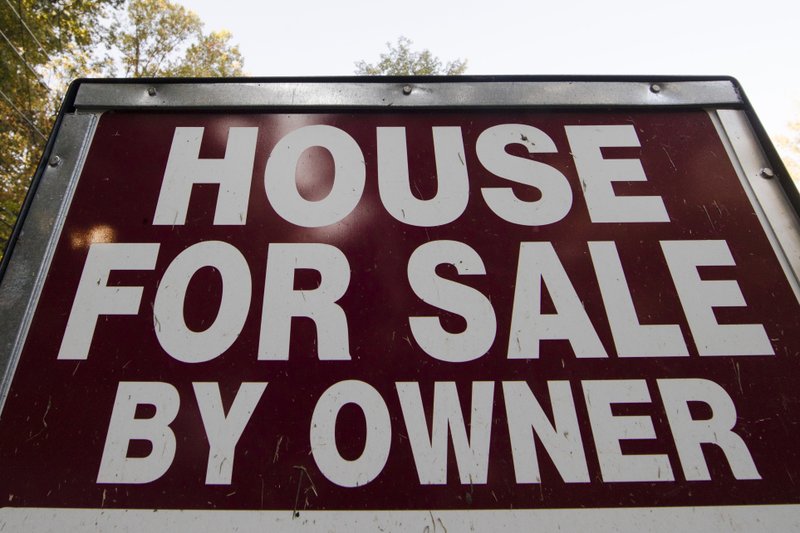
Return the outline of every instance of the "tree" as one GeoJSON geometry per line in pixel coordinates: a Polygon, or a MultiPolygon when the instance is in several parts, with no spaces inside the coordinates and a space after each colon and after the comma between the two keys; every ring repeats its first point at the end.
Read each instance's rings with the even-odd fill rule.
{"type": "Polygon", "coordinates": [[[243,72],[243,58],[237,45],[231,46],[230,42],[232,35],[227,29],[203,35],[187,49],[183,61],[167,73],[171,76],[184,77],[194,76],[199,77],[220,77],[241,76],[243,72]]]}
{"type": "Polygon", "coordinates": [[[243,59],[237,46],[231,44],[231,34],[226,31],[204,33],[202,21],[194,13],[168,0],[0,0],[0,103],[7,119],[0,121],[0,257],[10,234],[69,81],[78,77],[123,75],[129,77],[158,76],[237,76],[243,73],[243,59]]]}
{"type": "Polygon", "coordinates": [[[442,64],[442,61],[426,49],[415,51],[411,50],[412,41],[402,36],[397,39],[396,46],[388,42],[386,44],[388,51],[381,54],[378,63],[370,64],[363,60],[356,62],[355,74],[362,75],[454,75],[463,74],[467,68],[467,60],[458,59],[442,64]]]}
{"type": "Polygon", "coordinates": [[[779,136],[775,140],[776,147],[790,175],[797,185],[800,186],[800,119],[790,122],[787,134],[779,136]]]}
{"type": "Polygon", "coordinates": [[[168,0],[130,0],[127,11],[119,13],[109,33],[108,44],[121,55],[120,67],[126,77],[148,77],[169,76],[190,77],[213,76],[237,76],[243,74],[243,59],[237,45],[230,45],[231,33],[224,30],[207,34],[203,33],[203,24],[197,15],[183,7],[168,0]]]}
{"type": "Polygon", "coordinates": [[[129,4],[126,12],[119,13],[109,33],[109,43],[121,52],[121,62],[124,77],[155,77],[173,67],[176,60],[174,51],[184,42],[202,31],[202,23],[197,15],[180,5],[164,0],[132,0],[129,4]]]}
{"type": "Polygon", "coordinates": [[[122,0],[84,0],[80,2],[65,0],[0,0],[0,105],[3,109],[5,118],[0,124],[0,255],[9,236],[29,183],[43,149],[63,92],[60,88],[62,76],[74,76],[77,65],[82,72],[90,68],[92,47],[101,37],[100,22],[111,10],[119,7],[122,0]]]}

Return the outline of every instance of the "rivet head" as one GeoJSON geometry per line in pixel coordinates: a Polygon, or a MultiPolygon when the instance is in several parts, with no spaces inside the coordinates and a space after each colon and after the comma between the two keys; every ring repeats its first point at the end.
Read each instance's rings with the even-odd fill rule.
{"type": "Polygon", "coordinates": [[[774,172],[771,168],[765,167],[759,170],[759,176],[765,179],[771,179],[775,176],[774,172]]]}
{"type": "Polygon", "coordinates": [[[403,94],[406,95],[410,95],[412,91],[412,87],[409,85],[405,85],[402,90],[403,94]]]}
{"type": "Polygon", "coordinates": [[[661,92],[662,88],[659,84],[652,84],[650,87],[650,91],[655,94],[657,94],[661,92]]]}
{"type": "Polygon", "coordinates": [[[50,158],[49,162],[49,166],[53,167],[57,167],[61,164],[62,160],[60,156],[55,155],[50,158]]]}
{"type": "Polygon", "coordinates": [[[149,87],[147,91],[149,96],[155,96],[157,93],[156,88],[154,87],[149,87]]]}

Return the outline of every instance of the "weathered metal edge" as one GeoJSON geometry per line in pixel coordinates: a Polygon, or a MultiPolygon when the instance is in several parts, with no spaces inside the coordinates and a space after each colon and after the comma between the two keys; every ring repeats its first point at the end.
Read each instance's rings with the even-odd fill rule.
{"type": "Polygon", "coordinates": [[[0,283],[0,339],[0,412],[1,414],[23,344],[67,213],[97,122],[97,115],[66,115],[57,132],[49,164],[44,168],[38,188],[15,246],[14,257],[8,266],[0,283]]]}
{"type": "Polygon", "coordinates": [[[764,231],[772,246],[797,299],[800,303],[800,225],[800,221],[786,192],[779,181],[752,128],[744,111],[730,110],[717,110],[710,115],[731,161],[735,168],[750,202],[753,206],[764,231]]]}
{"type": "Polygon", "coordinates": [[[81,81],[73,105],[79,111],[99,109],[234,109],[297,107],[355,108],[502,107],[559,106],[583,107],[594,106],[736,106],[744,104],[744,100],[734,81],[729,79],[714,80],[640,81],[608,80],[586,81],[439,81],[433,82],[400,80],[375,82],[355,81],[237,81],[178,83],[174,80],[154,80],[138,83],[124,82],[112,83],[81,81]]]}

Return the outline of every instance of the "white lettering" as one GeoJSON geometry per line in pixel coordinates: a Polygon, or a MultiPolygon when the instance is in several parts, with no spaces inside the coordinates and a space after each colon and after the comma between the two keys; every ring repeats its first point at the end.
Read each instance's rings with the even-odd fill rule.
{"type": "Polygon", "coordinates": [[[409,321],[413,336],[423,350],[436,359],[449,362],[465,362],[479,358],[487,352],[494,341],[496,332],[496,317],[491,303],[483,294],[468,286],[439,277],[434,271],[439,264],[452,264],[461,275],[485,275],[485,268],[479,255],[468,245],[455,241],[433,241],[422,245],[414,251],[408,262],[408,279],[414,293],[427,303],[462,316],[466,322],[466,329],[460,333],[450,333],[442,327],[439,317],[410,317],[409,321]]]}
{"type": "Polygon", "coordinates": [[[523,145],[529,153],[554,153],[558,151],[551,138],[542,131],[532,126],[520,124],[504,124],[491,127],[481,133],[476,144],[476,151],[480,161],[488,171],[507,180],[537,188],[541,193],[541,198],[535,201],[524,201],[517,198],[510,187],[484,187],[481,191],[485,201],[495,214],[507,221],[516,224],[530,226],[540,226],[557,222],[566,216],[572,205],[572,191],[567,179],[561,172],[545,163],[512,155],[506,152],[506,146],[513,144],[523,145]]]}
{"type": "Polygon", "coordinates": [[[235,451],[236,446],[259,401],[267,386],[266,382],[242,383],[226,417],[218,383],[192,383],[203,423],[210,446],[205,483],[209,485],[227,485],[231,483],[235,451]]]}
{"type": "Polygon", "coordinates": [[[697,240],[693,241],[661,241],[661,246],[689,324],[698,351],[701,356],[724,356],[773,355],[774,351],[762,324],[718,324],[713,307],[735,307],[747,305],[736,280],[702,280],[696,268],[704,266],[735,266],[734,260],[725,240],[697,240]]]}
{"type": "Polygon", "coordinates": [[[375,479],[385,466],[390,451],[392,430],[389,412],[380,394],[369,384],[354,379],[336,383],[325,391],[318,401],[312,416],[310,433],[311,451],[317,465],[324,476],[334,484],[344,487],[356,487],[365,485],[375,479]],[[342,407],[349,403],[355,403],[362,411],[366,421],[366,440],[363,452],[359,458],[351,461],[341,457],[336,446],[335,432],[337,416],[342,407]]]}
{"type": "Polygon", "coordinates": [[[549,381],[548,386],[553,414],[554,424],[550,421],[526,382],[502,382],[516,479],[518,483],[542,483],[534,438],[536,435],[554,463],[563,480],[568,483],[588,483],[590,479],[579,428],[576,412],[569,381],[549,381]]]}
{"type": "Polygon", "coordinates": [[[191,246],[179,254],[168,267],[159,285],[153,307],[155,332],[161,345],[167,353],[177,360],[187,363],[199,363],[212,360],[227,350],[237,338],[242,329],[249,310],[252,288],[251,276],[246,259],[233,245],[219,241],[204,241],[191,246]],[[196,332],[187,327],[184,318],[184,302],[189,283],[196,272],[205,267],[214,267],[222,279],[222,297],[217,315],[213,323],[205,331],[196,332]]]}
{"type": "Polygon", "coordinates": [[[511,323],[511,332],[508,350],[508,359],[530,359],[539,357],[540,341],[548,339],[569,339],[577,358],[607,357],[605,350],[551,243],[547,242],[522,242],[520,248],[511,323]],[[542,314],[542,285],[545,284],[556,309],[556,313],[542,314]]]}
{"type": "Polygon", "coordinates": [[[673,481],[674,479],[668,457],[664,455],[624,455],[621,450],[620,441],[630,439],[652,439],[656,437],[651,419],[647,416],[614,416],[610,404],[619,403],[650,403],[650,396],[645,380],[592,380],[582,382],[586,404],[588,411],[603,480],[609,482],[673,481]]]}
{"type": "Polygon", "coordinates": [[[411,192],[405,129],[400,127],[378,127],[377,132],[378,177],[380,198],[385,208],[395,219],[410,225],[428,227],[443,225],[456,220],[466,208],[469,195],[469,178],[467,172],[463,142],[460,127],[433,127],[433,145],[436,164],[438,189],[435,197],[427,200],[418,198],[411,192]]]}
{"type": "Polygon", "coordinates": [[[747,447],[741,437],[732,431],[737,421],[736,409],[730,397],[720,385],[706,379],[659,379],[658,384],[685,477],[688,481],[712,479],[700,444],[709,443],[718,446],[724,453],[736,479],[761,479],[747,447]],[[703,402],[711,408],[712,415],[709,419],[697,420],[693,419],[688,406],[688,402],[703,402]]]}
{"type": "Polygon", "coordinates": [[[169,427],[179,411],[180,399],[177,390],[171,384],[159,382],[119,382],[97,479],[98,483],[144,484],[157,480],[168,470],[174,458],[176,447],[175,435],[169,427]],[[128,457],[128,447],[131,440],[145,440],[151,443],[151,452],[145,457],[128,457]],[[152,418],[145,419],[135,418],[136,409],[141,403],[155,406],[155,413],[152,418]]]}
{"type": "Polygon", "coordinates": [[[434,391],[432,429],[429,435],[418,382],[399,382],[396,386],[420,483],[427,485],[442,485],[447,483],[448,434],[452,437],[461,484],[485,484],[487,479],[494,387],[494,382],[472,382],[472,402],[469,438],[467,434],[455,382],[436,382],[434,391]]]}
{"type": "Polygon", "coordinates": [[[631,292],[614,242],[589,242],[588,244],[618,355],[625,357],[688,356],[688,351],[679,326],[674,324],[662,325],[644,325],[640,324],[632,299],[631,292]]]}
{"type": "Polygon", "coordinates": [[[333,245],[315,243],[270,243],[268,251],[262,321],[258,356],[258,360],[288,360],[292,317],[307,317],[313,320],[317,329],[318,351],[320,360],[350,360],[347,318],[343,309],[335,303],[346,293],[350,279],[350,267],[345,255],[333,245]],[[321,280],[318,288],[311,290],[293,290],[295,271],[300,269],[311,269],[320,272],[321,280]]]}
{"type": "Polygon", "coordinates": [[[613,186],[613,182],[639,182],[648,181],[639,159],[605,159],[600,148],[615,147],[640,147],[635,129],[631,124],[624,125],[586,126],[565,126],[571,150],[582,186],[591,220],[596,223],[633,222],[669,222],[670,220],[662,199],[658,196],[616,196],[613,186]]]}
{"type": "Polygon", "coordinates": [[[98,317],[102,315],[136,315],[139,310],[143,291],[143,287],[108,286],[109,273],[113,270],[154,270],[159,249],[159,243],[95,243],[90,246],[57,358],[61,360],[85,360],[88,356],[98,317]]]}
{"type": "Polygon", "coordinates": [[[200,159],[199,154],[204,127],[176,127],[159,196],[153,221],[153,225],[181,225],[185,224],[193,184],[219,184],[219,188],[214,219],[214,225],[244,225],[246,221],[258,131],[256,127],[230,127],[225,157],[221,159],[200,159]]]}
{"type": "Polygon", "coordinates": [[[274,148],[266,164],[264,181],[268,199],[274,210],[284,219],[293,224],[304,227],[319,227],[333,224],[343,219],[354,209],[361,197],[365,184],[366,175],[364,157],[359,146],[353,138],[345,132],[335,127],[324,125],[313,125],[300,128],[283,137],[274,148]],[[299,193],[296,182],[296,172],[298,160],[304,151],[317,145],[329,151],[334,161],[335,169],[332,189],[324,199],[317,201],[307,200],[299,193]]]}

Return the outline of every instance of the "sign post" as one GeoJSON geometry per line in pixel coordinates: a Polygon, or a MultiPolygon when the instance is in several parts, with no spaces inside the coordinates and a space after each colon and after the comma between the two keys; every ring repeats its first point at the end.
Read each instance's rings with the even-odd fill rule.
{"type": "Polygon", "coordinates": [[[277,527],[328,530],[348,527],[447,530],[536,527],[608,530],[799,528],[800,418],[800,243],[796,191],[787,186],[734,79],[408,79],[134,83],[76,82],[55,138],[0,285],[0,360],[5,370],[0,421],[0,524],[36,529],[277,527]]]}

